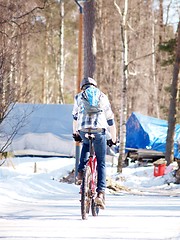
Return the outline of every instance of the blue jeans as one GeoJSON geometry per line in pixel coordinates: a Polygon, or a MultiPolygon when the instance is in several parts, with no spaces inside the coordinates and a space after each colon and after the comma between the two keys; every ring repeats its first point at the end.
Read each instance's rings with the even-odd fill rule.
{"type": "MultiPolygon", "coordinates": [[[[98,179],[96,192],[104,192],[106,187],[106,164],[105,160],[106,154],[106,136],[105,131],[103,132],[92,133],[95,135],[95,139],[93,140],[95,153],[96,155],[97,161],[97,165],[98,179]]],[[[82,149],[81,151],[80,162],[78,167],[78,171],[80,170],[84,170],[86,164],[89,156],[89,141],[85,136],[86,132],[80,131],[80,135],[83,141],[82,149]]]]}

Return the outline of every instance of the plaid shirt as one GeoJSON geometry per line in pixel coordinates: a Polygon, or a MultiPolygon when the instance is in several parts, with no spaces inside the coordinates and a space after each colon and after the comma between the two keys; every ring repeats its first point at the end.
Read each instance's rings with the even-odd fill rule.
{"type": "Polygon", "coordinates": [[[104,93],[101,92],[100,101],[100,106],[103,111],[98,113],[99,114],[85,114],[83,110],[83,104],[81,100],[82,96],[82,92],[75,96],[74,103],[74,105],[72,113],[74,120],[77,120],[78,122],[77,130],[80,130],[86,128],[102,128],[107,129],[107,121],[110,120],[114,120],[114,115],[111,109],[111,107],[109,101],[107,97],[104,93]]]}

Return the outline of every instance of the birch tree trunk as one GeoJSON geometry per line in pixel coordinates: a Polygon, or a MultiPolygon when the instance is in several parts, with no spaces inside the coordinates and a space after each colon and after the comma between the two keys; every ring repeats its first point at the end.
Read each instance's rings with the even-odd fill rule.
{"type": "Polygon", "coordinates": [[[115,0],[114,3],[119,13],[122,18],[121,29],[122,51],[122,68],[123,70],[122,77],[123,75],[122,88],[120,89],[121,93],[121,100],[120,119],[120,147],[118,161],[117,172],[122,172],[122,170],[125,158],[125,154],[126,136],[126,130],[127,110],[127,88],[128,74],[127,70],[128,66],[128,48],[127,29],[127,20],[128,4],[128,0],[125,0],[124,3],[124,10],[125,11],[121,12],[120,8],[117,4],[115,0]]]}
{"type": "Polygon", "coordinates": [[[58,102],[62,104],[64,103],[64,89],[63,91],[64,85],[64,1],[61,1],[60,6],[61,21],[60,32],[60,59],[59,76],[59,100],[58,102]]]}
{"type": "Polygon", "coordinates": [[[178,25],[178,30],[177,45],[176,56],[173,73],[173,78],[171,88],[171,94],[169,110],[168,123],[168,128],[166,144],[166,149],[165,158],[167,162],[167,166],[168,165],[172,162],[173,162],[174,156],[174,138],[175,130],[177,107],[178,86],[179,75],[180,63],[180,21],[178,25]]]}
{"type": "Polygon", "coordinates": [[[156,70],[156,53],[155,55],[156,49],[156,41],[155,37],[156,39],[155,32],[155,24],[154,11],[152,11],[152,77],[154,89],[154,99],[156,103],[154,107],[154,113],[155,113],[157,118],[160,118],[159,108],[158,95],[158,82],[156,70]]]}

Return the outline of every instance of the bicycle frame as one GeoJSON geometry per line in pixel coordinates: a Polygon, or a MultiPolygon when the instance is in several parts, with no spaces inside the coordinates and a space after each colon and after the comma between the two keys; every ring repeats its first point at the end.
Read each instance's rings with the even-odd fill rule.
{"type": "Polygon", "coordinates": [[[91,188],[92,194],[95,194],[96,192],[96,177],[97,161],[96,156],[94,152],[93,144],[92,143],[92,139],[90,139],[90,154],[88,162],[88,164],[91,170],[92,179],[91,180],[91,188]]]}
{"type": "Polygon", "coordinates": [[[97,161],[94,150],[93,143],[93,139],[96,137],[92,134],[88,133],[85,135],[89,140],[89,150],[90,154],[86,166],[82,182],[81,187],[81,211],[82,219],[87,219],[89,212],[89,211],[91,207],[92,214],[93,216],[97,216],[99,211],[99,207],[96,205],[94,200],[96,195],[97,175],[97,161]]]}

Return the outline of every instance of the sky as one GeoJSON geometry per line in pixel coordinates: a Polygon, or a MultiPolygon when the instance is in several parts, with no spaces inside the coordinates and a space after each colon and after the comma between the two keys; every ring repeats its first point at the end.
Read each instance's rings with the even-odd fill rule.
{"type": "Polygon", "coordinates": [[[172,172],[176,167],[175,162],[164,176],[154,177],[154,165],[140,166],[136,163],[130,163],[129,167],[123,168],[123,174],[116,174],[116,167],[117,159],[107,155],[107,179],[111,179],[111,185],[115,186],[115,182],[121,188],[120,192],[116,192],[109,188],[106,189],[106,210],[101,210],[98,217],[93,217],[89,215],[88,220],[82,220],[80,212],[80,202],[79,187],[73,183],[64,183],[59,180],[68,175],[74,167],[75,163],[75,158],[43,157],[23,157],[9,158],[0,168],[0,197],[1,201],[0,208],[0,238],[13,240],[34,239],[118,239],[134,240],[137,239],[180,239],[180,184],[175,184],[172,172]]]}
{"type": "MultiPolygon", "coordinates": [[[[178,22],[180,18],[180,1],[178,0],[164,0],[163,3],[164,8],[163,19],[164,17],[164,22],[165,24],[169,24],[173,26],[175,33],[177,30],[178,22]]],[[[154,3],[154,4],[157,9],[159,5],[159,1],[157,1],[155,0],[154,3]]]]}

